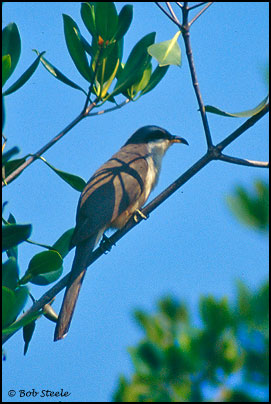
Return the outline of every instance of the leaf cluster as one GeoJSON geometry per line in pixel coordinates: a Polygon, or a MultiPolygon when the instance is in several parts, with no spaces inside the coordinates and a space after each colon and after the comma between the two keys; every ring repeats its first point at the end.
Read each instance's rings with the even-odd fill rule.
{"type": "Polygon", "coordinates": [[[227,197],[227,202],[230,208],[239,220],[246,225],[260,231],[269,231],[269,187],[267,183],[261,180],[257,180],[254,184],[254,193],[245,189],[242,185],[236,186],[235,190],[233,194],[227,197]]]}
{"type": "Polygon", "coordinates": [[[96,102],[100,105],[106,101],[116,102],[115,97],[121,94],[132,100],[139,98],[153,89],[161,80],[169,67],[158,67],[152,72],[151,57],[147,51],[148,47],[154,43],[155,32],[148,34],[138,41],[130,53],[126,62],[122,62],[124,37],[129,29],[133,16],[133,7],[125,4],[118,15],[114,2],[86,2],[81,4],[81,18],[90,36],[90,40],[83,36],[77,24],[70,16],[63,14],[64,31],[67,48],[73,62],[78,72],[89,83],[88,92],[70,79],[43,57],[41,57],[41,61],[47,70],[56,78],[66,84],[85,93],[90,97],[92,93],[96,98],[96,102]]]}
{"type": "Polygon", "coordinates": [[[249,394],[243,386],[249,385],[266,386],[268,382],[268,348],[269,344],[268,329],[268,299],[269,287],[266,283],[255,292],[250,291],[245,285],[239,283],[237,297],[235,304],[230,304],[226,298],[216,299],[212,296],[202,297],[200,301],[199,308],[202,326],[198,327],[193,326],[189,312],[185,304],[172,297],[167,297],[159,301],[156,314],[149,314],[141,310],[136,310],[134,317],[144,333],[144,338],[134,347],[128,349],[134,368],[131,380],[121,375],[113,400],[119,402],[197,402],[206,401],[206,390],[212,391],[214,395],[209,397],[210,401],[224,401],[228,402],[243,401],[261,401],[249,394]],[[242,374],[242,382],[238,385],[231,386],[229,382],[233,375],[242,374]]]}

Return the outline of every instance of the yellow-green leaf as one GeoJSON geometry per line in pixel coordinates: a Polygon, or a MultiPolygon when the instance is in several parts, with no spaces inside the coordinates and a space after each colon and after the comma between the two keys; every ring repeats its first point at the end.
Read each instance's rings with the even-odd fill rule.
{"type": "Polygon", "coordinates": [[[155,44],[152,45],[148,47],[148,53],[158,61],[160,67],[162,66],[171,65],[175,65],[180,66],[181,64],[181,50],[177,41],[179,36],[181,33],[181,31],[178,31],[171,40],[169,40],[155,44]]]}

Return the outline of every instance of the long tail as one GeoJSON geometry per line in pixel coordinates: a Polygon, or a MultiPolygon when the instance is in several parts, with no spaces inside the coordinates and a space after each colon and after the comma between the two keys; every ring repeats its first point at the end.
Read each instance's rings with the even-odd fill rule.
{"type": "Polygon", "coordinates": [[[96,243],[97,235],[94,237],[92,237],[84,242],[77,245],[73,263],[70,277],[67,285],[64,297],[58,319],[54,335],[54,341],[64,338],[68,332],[71,322],[75,307],[82,284],[88,266],[88,262],[93,249],[94,249],[96,243]]]}

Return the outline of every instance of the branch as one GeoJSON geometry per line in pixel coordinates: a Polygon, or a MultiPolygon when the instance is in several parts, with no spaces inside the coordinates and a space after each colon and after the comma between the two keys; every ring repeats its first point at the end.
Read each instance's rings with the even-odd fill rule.
{"type": "Polygon", "coordinates": [[[86,110],[82,112],[64,129],[38,151],[22,164],[15,170],[6,178],[4,180],[2,183],[2,187],[6,185],[10,182],[18,175],[28,166],[32,163],[49,149],[58,141],[65,135],[77,124],[83,119],[87,116],[86,111],[87,111],[88,114],[92,108],[93,109],[96,105],[96,99],[86,110]]]}
{"type": "Polygon", "coordinates": [[[6,185],[18,175],[28,166],[46,151],[51,147],[60,139],[79,122],[83,119],[83,118],[82,114],[79,114],[66,128],[57,135],[49,142],[22,164],[7,177],[6,177],[2,183],[2,187],[6,185]]]}
{"type": "MultiPolygon", "coordinates": [[[[207,9],[208,8],[213,4],[213,2],[209,2],[194,18],[189,22],[189,26],[191,26],[207,9]]],[[[192,8],[188,9],[191,10],[191,9],[192,8]]]]}
{"type": "Polygon", "coordinates": [[[234,164],[248,166],[252,167],[269,168],[269,162],[256,161],[245,159],[238,158],[222,154],[220,154],[219,160],[227,162],[234,164]]]}
{"type": "MultiPolygon", "coordinates": [[[[199,87],[197,80],[190,40],[188,17],[189,8],[187,2],[184,2],[182,9],[183,11],[183,25],[180,27],[179,22],[174,19],[159,3],[155,3],[169,18],[182,29],[192,80],[195,92],[199,105],[208,147],[208,152],[175,181],[147,205],[142,209],[142,213],[147,216],[175,192],[185,183],[210,162],[214,160],[220,160],[237,164],[243,164],[258,167],[267,167],[267,163],[240,159],[224,155],[220,152],[253,125],[267,113],[269,109],[269,103],[256,115],[250,118],[240,127],[216,146],[213,146],[206,114],[199,87]]],[[[33,304],[31,308],[27,311],[17,320],[13,323],[15,324],[20,320],[29,316],[41,309],[55,297],[67,284],[70,274],[70,272],[55,285],[38,300],[33,304]]],[[[116,231],[109,239],[110,243],[114,244],[144,219],[139,215],[137,222],[132,217],[122,229],[116,231]]],[[[96,261],[104,252],[104,248],[100,246],[92,254],[90,265],[96,261]]],[[[66,129],[70,130],[76,123],[86,116],[81,113],[66,129]]],[[[17,330],[10,334],[3,336],[3,343],[7,341],[17,330]]],[[[62,132],[57,136],[51,142],[63,136],[62,132]]],[[[109,112],[109,110],[104,110],[99,113],[109,112]]],[[[123,105],[113,108],[114,110],[123,105]]],[[[123,104],[128,102],[126,99],[123,104]]],[[[45,151],[43,147],[42,152],[45,151]]]]}
{"type": "Polygon", "coordinates": [[[122,102],[122,103],[115,106],[116,107],[109,108],[105,110],[103,110],[93,113],[89,113],[88,116],[94,116],[99,115],[110,112],[114,111],[121,108],[127,104],[131,101],[128,97],[127,99],[122,102]]]}
{"type": "MultiPolygon", "coordinates": [[[[210,162],[214,160],[218,160],[227,161],[233,163],[237,163],[237,159],[240,163],[241,159],[238,159],[221,154],[221,145],[228,143],[223,147],[225,147],[235,140],[237,136],[233,136],[235,132],[240,131],[245,126],[248,128],[252,126],[251,121],[253,119],[254,123],[264,116],[267,111],[266,107],[256,115],[248,120],[236,131],[219,144],[209,149],[205,155],[194,164],[183,174],[147,205],[142,210],[143,215],[148,216],[153,211],[175,192],[185,183],[210,162]]],[[[70,274],[65,275],[59,282],[43,295],[39,300],[35,302],[29,310],[28,310],[14,322],[14,325],[23,318],[30,316],[35,312],[43,308],[45,304],[49,303],[67,284],[70,274]]],[[[116,231],[109,239],[110,244],[114,245],[117,242],[134,227],[140,223],[143,219],[140,215],[136,223],[133,216],[122,229],[116,231]]],[[[104,252],[104,248],[100,246],[93,252],[91,261],[89,266],[93,264],[104,252]]],[[[251,164],[245,164],[256,167],[266,167],[266,163],[256,162],[251,162],[247,160],[251,164]]],[[[4,343],[19,330],[19,329],[8,335],[3,335],[2,342],[4,343]]],[[[242,130],[242,131],[238,136],[247,129],[242,130]]]]}
{"type": "Polygon", "coordinates": [[[181,25],[176,15],[173,10],[172,6],[171,6],[170,2],[166,2],[166,4],[173,19],[178,25],[179,26],[181,25]]]}
{"type": "MultiPolygon", "coordinates": [[[[174,182],[152,201],[142,210],[142,213],[147,216],[172,194],[193,176],[202,168],[212,160],[211,154],[206,154],[197,162],[174,182]]],[[[67,273],[59,282],[50,289],[23,314],[15,321],[13,325],[16,325],[17,322],[23,319],[27,319],[29,317],[35,312],[42,309],[44,305],[48,303],[63,289],[64,289],[67,283],[71,272],[67,273]]],[[[139,216],[137,221],[132,217],[122,229],[116,231],[109,239],[109,243],[113,245],[121,239],[124,235],[141,222],[143,218],[139,216]]],[[[93,253],[89,266],[93,264],[100,256],[104,254],[104,248],[100,246],[93,253]]],[[[3,335],[2,340],[3,344],[20,329],[17,330],[7,335],[3,335]]]]}
{"type": "Polygon", "coordinates": [[[200,90],[199,85],[197,78],[196,72],[190,40],[190,36],[188,20],[188,11],[185,7],[183,10],[183,31],[182,29],[183,34],[184,42],[186,50],[186,53],[189,65],[192,82],[198,103],[203,125],[208,148],[212,148],[212,140],[208,122],[205,109],[200,90]]]}
{"type": "Polygon", "coordinates": [[[190,11],[198,7],[203,6],[201,5],[208,3],[206,2],[201,2],[193,6],[189,7],[189,11],[190,11]]]}
{"type": "Polygon", "coordinates": [[[180,28],[178,29],[181,29],[181,25],[179,24],[178,20],[175,20],[171,15],[171,14],[166,11],[159,3],[160,2],[155,2],[155,3],[168,18],[180,28]]]}

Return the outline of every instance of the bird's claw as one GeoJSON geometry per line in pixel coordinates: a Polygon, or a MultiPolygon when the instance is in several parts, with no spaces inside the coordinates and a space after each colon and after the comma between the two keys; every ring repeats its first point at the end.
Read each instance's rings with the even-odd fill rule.
{"type": "Polygon", "coordinates": [[[115,244],[111,242],[109,238],[104,234],[103,235],[103,236],[99,246],[102,250],[104,254],[107,254],[111,249],[114,244],[115,246],[115,244]]]}
{"type": "Polygon", "coordinates": [[[138,209],[136,209],[134,213],[134,220],[137,224],[139,220],[138,217],[139,215],[142,219],[147,220],[149,216],[147,214],[147,216],[144,214],[138,209]]]}

